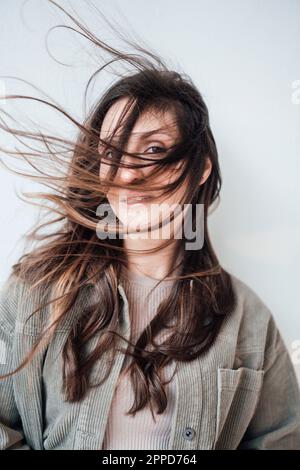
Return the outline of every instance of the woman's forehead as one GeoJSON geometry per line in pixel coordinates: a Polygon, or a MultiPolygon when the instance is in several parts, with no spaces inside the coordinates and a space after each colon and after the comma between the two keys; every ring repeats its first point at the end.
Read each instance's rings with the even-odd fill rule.
{"type": "MultiPolygon", "coordinates": [[[[166,137],[176,138],[178,133],[177,123],[174,114],[170,109],[163,112],[160,112],[154,109],[149,109],[142,113],[138,118],[130,134],[130,138],[140,140],[140,139],[150,137],[153,133],[158,133],[166,137]]],[[[101,127],[100,138],[104,140],[108,140],[112,136],[114,131],[118,125],[120,126],[119,120],[122,117],[122,121],[127,116],[122,116],[126,104],[125,100],[122,99],[112,105],[105,116],[101,127]]],[[[120,127],[113,136],[117,138],[120,133],[120,127]]]]}

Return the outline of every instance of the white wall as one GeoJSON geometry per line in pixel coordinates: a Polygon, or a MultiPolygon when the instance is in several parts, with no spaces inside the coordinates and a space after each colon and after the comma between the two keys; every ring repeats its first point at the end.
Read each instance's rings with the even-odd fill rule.
{"type": "MultiPolygon", "coordinates": [[[[300,218],[299,214],[300,88],[300,0],[189,0],[185,2],[170,0],[93,1],[113,21],[117,20],[127,32],[132,28],[150,46],[167,59],[171,67],[189,74],[202,93],[210,110],[211,124],[218,145],[223,181],[220,205],[210,218],[211,237],[222,264],[252,287],[272,310],[293,358],[297,373],[300,379],[300,326],[299,288],[300,218]]],[[[48,46],[57,59],[75,65],[71,67],[60,66],[47,54],[44,43],[47,30],[52,26],[66,21],[65,17],[45,1],[2,0],[0,4],[0,39],[1,75],[14,75],[29,81],[40,87],[78,117],[82,116],[82,90],[92,70],[93,61],[80,47],[78,40],[61,31],[51,33],[48,46]]],[[[0,283],[5,279],[12,263],[16,261],[22,249],[21,237],[31,226],[37,211],[17,199],[14,189],[27,190],[34,187],[31,183],[10,174],[0,166],[1,229],[0,260],[0,283]]],[[[58,2],[65,7],[73,7],[94,31],[103,39],[114,45],[113,33],[85,7],[83,0],[58,2]]],[[[21,112],[25,109],[30,117],[64,131],[64,124],[54,114],[50,117],[42,107],[28,106],[24,108],[17,105],[21,112]]],[[[1,79],[7,93],[22,92],[30,95],[34,90],[14,80],[1,79]]],[[[103,84],[98,82],[94,97],[100,94],[103,84]]],[[[1,131],[1,146],[9,142],[1,131]]],[[[16,162],[6,159],[7,163],[16,169],[16,162]]],[[[118,39],[115,46],[122,46],[118,39]]]]}

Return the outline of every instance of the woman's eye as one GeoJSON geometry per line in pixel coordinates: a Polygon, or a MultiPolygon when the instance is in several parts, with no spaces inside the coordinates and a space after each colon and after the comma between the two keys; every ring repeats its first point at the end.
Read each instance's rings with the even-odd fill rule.
{"type": "MultiPolygon", "coordinates": [[[[162,153],[166,152],[166,149],[164,147],[156,146],[152,146],[147,149],[146,153],[155,154],[162,153]],[[152,150],[150,153],[149,150],[152,149],[152,150]]],[[[108,150],[104,153],[105,157],[106,158],[110,159],[114,158],[115,155],[114,150],[108,150]]]]}
{"type": "Polygon", "coordinates": [[[166,149],[162,147],[158,146],[152,146],[148,148],[147,151],[150,149],[156,149],[156,151],[152,152],[149,153],[162,153],[166,151],[166,149]]]}

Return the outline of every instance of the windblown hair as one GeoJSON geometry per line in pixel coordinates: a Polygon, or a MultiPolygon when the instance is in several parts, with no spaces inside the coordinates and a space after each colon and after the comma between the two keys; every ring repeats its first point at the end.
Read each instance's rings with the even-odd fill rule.
{"type": "MultiPolygon", "coordinates": [[[[22,255],[12,269],[14,274],[33,290],[42,287],[51,293],[50,301],[40,305],[30,316],[39,314],[43,307],[48,306],[51,324],[41,332],[34,347],[16,370],[2,377],[14,374],[30,361],[45,339],[50,343],[55,331],[70,314],[81,290],[89,287],[94,293],[94,301],[84,309],[78,317],[71,318],[72,325],[63,349],[63,392],[68,402],[81,401],[91,385],[89,380],[93,366],[108,349],[114,355],[119,345],[118,322],[123,306],[117,289],[122,265],[126,267],[126,254],[121,237],[102,239],[97,235],[100,220],[96,217],[99,204],[109,204],[106,196],[108,188],[118,187],[113,177],[123,164],[121,156],[127,154],[137,159],[137,163],[131,167],[153,165],[150,180],[141,183],[143,190],[154,187],[149,183],[177,162],[182,163],[179,178],[164,188],[164,194],[169,194],[185,181],[189,181],[183,203],[204,204],[204,244],[199,250],[184,250],[178,275],[169,296],[159,306],[155,316],[134,344],[123,338],[128,344],[128,348],[119,348],[123,353],[132,357],[129,372],[136,400],[128,413],[133,415],[148,404],[155,407],[160,415],[167,407],[167,398],[160,374],[164,366],[172,361],[192,361],[208,350],[217,336],[223,320],[235,309],[236,299],[230,275],[220,265],[209,238],[207,223],[208,209],[220,196],[221,178],[216,144],[210,127],[208,109],[199,91],[187,75],[169,69],[158,55],[126,40],[140,54],[131,54],[118,51],[101,40],[55,2],[48,0],[60,9],[77,25],[78,29],[64,26],[80,35],[111,56],[111,60],[101,66],[89,80],[87,88],[95,76],[113,62],[120,61],[130,65],[134,70],[118,79],[91,109],[83,122],[79,122],[61,107],[46,100],[24,95],[8,95],[6,99],[34,100],[55,109],[77,127],[78,133],[75,141],[37,132],[26,132],[0,123],[0,127],[25,145],[27,151],[11,151],[1,148],[6,155],[23,158],[41,175],[33,177],[55,191],[43,193],[26,193],[29,198],[42,199],[52,204],[48,210],[53,219],[34,228],[26,238],[37,242],[37,247],[22,255]],[[163,156],[151,159],[125,151],[124,146],[137,119],[145,112],[163,113],[169,110],[173,113],[180,138],[163,156]],[[100,139],[100,129],[106,113],[121,98],[129,99],[118,128],[122,129],[118,143],[100,139]],[[59,177],[38,169],[37,162],[46,161],[64,169],[59,177]],[[164,327],[173,323],[168,338],[160,345],[153,341],[164,327]],[[212,162],[212,170],[204,184],[198,185],[205,168],[206,157],[212,162]],[[100,167],[104,163],[110,166],[110,175],[104,183],[99,180],[100,167]],[[85,354],[85,346],[96,336],[99,340],[91,354],[85,354]],[[40,235],[38,231],[59,223],[54,232],[40,235]],[[31,147],[35,141],[44,145],[45,151],[31,147]],[[112,149],[113,159],[107,159],[107,149],[112,149]],[[27,139],[28,143],[22,142],[21,137],[27,139]],[[39,160],[33,164],[30,159],[39,160]]],[[[184,237],[179,242],[181,249],[187,241],[184,237]]],[[[193,213],[193,227],[197,223],[193,213]]],[[[119,224],[114,230],[119,233],[119,224]]],[[[111,370],[108,366],[106,378],[111,370]]],[[[121,186],[130,189],[134,186],[121,186]]]]}

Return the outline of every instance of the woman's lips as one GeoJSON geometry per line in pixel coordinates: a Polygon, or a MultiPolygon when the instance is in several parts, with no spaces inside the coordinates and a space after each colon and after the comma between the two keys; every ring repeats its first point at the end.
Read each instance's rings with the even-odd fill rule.
{"type": "Polygon", "coordinates": [[[147,196],[131,196],[133,197],[122,198],[121,201],[122,203],[126,203],[130,205],[135,204],[142,204],[147,202],[152,199],[153,199],[153,197],[147,196]]]}

